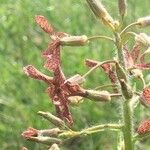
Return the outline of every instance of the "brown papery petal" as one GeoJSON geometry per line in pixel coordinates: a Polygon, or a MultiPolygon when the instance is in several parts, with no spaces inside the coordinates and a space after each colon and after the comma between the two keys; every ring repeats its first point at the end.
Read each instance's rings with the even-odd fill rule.
{"type": "Polygon", "coordinates": [[[50,25],[45,17],[40,15],[36,15],[38,16],[35,16],[36,23],[47,33],[51,35],[54,31],[52,26],[50,25]]]}

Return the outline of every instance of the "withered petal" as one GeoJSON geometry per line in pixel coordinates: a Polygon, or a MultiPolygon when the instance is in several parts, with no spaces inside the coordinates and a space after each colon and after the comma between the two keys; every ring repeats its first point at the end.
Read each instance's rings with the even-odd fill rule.
{"type": "Polygon", "coordinates": [[[36,23],[47,33],[51,35],[54,33],[53,27],[50,25],[45,17],[40,15],[36,15],[38,16],[35,16],[36,23]]]}
{"type": "Polygon", "coordinates": [[[48,76],[44,74],[38,70],[33,66],[31,65],[29,65],[25,67],[24,66],[23,70],[27,76],[31,77],[31,78],[39,80],[43,80],[44,82],[48,83],[48,84],[52,82],[53,78],[48,76]]]}

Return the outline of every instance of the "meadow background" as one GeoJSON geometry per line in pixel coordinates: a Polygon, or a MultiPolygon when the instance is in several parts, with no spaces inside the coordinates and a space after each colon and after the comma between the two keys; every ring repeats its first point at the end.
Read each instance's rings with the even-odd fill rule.
{"type": "MultiPolygon", "coordinates": [[[[43,67],[43,60],[41,57],[41,52],[46,49],[50,38],[36,24],[34,18],[35,15],[42,15],[48,18],[48,19],[58,31],[63,31],[75,35],[80,35],[84,34],[88,36],[95,35],[111,35],[111,32],[100,23],[89,10],[85,0],[6,0],[0,0],[0,150],[16,150],[23,146],[27,147],[31,150],[41,150],[45,148],[44,146],[26,141],[20,136],[21,132],[30,126],[40,129],[53,127],[48,122],[37,116],[36,112],[40,110],[54,112],[54,108],[47,94],[45,94],[46,85],[40,82],[32,80],[25,76],[22,70],[23,66],[30,64],[34,65],[43,72],[50,74],[43,67]]],[[[105,41],[96,40],[83,47],[64,47],[62,51],[62,64],[65,74],[69,77],[77,73],[83,74],[88,70],[84,64],[84,58],[90,58],[99,60],[110,59],[114,54],[114,49],[112,44],[105,41]]],[[[98,123],[117,122],[120,118],[119,108],[117,103],[114,99],[111,103],[92,103],[91,101],[85,100],[80,106],[71,108],[75,124],[74,129],[78,130],[98,123]]],[[[68,150],[106,150],[116,150],[117,139],[117,135],[106,131],[101,133],[72,141],[68,145],[61,149],[68,150]]],[[[146,15],[150,15],[150,9],[149,11],[150,1],[148,0],[128,0],[128,14],[127,21],[131,22],[138,18],[146,15]]],[[[89,76],[87,81],[84,86],[88,88],[91,88],[109,83],[108,79],[102,71],[103,70],[99,70],[89,76]]],[[[141,106],[139,106],[135,111],[135,128],[143,118],[150,117],[150,111],[141,106]]],[[[104,4],[113,17],[117,19],[118,15],[117,0],[103,0],[104,4]]],[[[150,150],[150,139],[144,140],[139,145],[139,149],[144,150],[150,150]]],[[[139,32],[145,32],[150,35],[150,29],[140,29],[139,32]]],[[[147,71],[146,76],[147,80],[150,80],[150,76],[147,71]]]]}

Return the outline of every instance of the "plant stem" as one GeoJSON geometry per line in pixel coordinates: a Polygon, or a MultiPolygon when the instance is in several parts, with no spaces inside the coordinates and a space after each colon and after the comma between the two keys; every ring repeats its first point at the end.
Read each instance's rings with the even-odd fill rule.
{"type": "Polygon", "coordinates": [[[131,116],[132,112],[131,108],[129,102],[130,101],[124,100],[123,105],[123,119],[124,123],[123,132],[124,138],[125,150],[134,150],[134,147],[132,141],[132,114],[131,116]]]}
{"type": "MultiPolygon", "coordinates": [[[[123,133],[124,141],[125,150],[134,150],[134,148],[132,140],[132,112],[130,104],[130,99],[124,99],[124,97],[122,98],[123,102],[122,100],[123,110],[122,117],[124,125],[123,129],[123,133]]],[[[125,68],[125,63],[123,51],[123,47],[122,38],[120,34],[119,33],[115,33],[116,43],[115,43],[117,48],[118,60],[118,61],[123,68],[124,70],[125,68]]],[[[136,24],[135,23],[133,24],[132,24],[126,27],[121,33],[121,34],[125,33],[126,30],[132,26],[136,24]]],[[[125,81],[128,82],[130,81],[125,81]]],[[[127,77],[127,74],[126,75],[127,77]]]]}
{"type": "Polygon", "coordinates": [[[135,23],[132,23],[125,27],[120,34],[121,37],[129,28],[130,28],[134,26],[140,24],[137,22],[133,22],[135,23]]]}
{"type": "Polygon", "coordinates": [[[87,135],[100,132],[106,130],[106,129],[110,130],[115,131],[121,130],[123,126],[122,124],[103,124],[95,126],[94,126],[84,129],[80,131],[71,131],[73,130],[68,131],[64,131],[64,133],[60,133],[59,136],[60,137],[70,138],[71,137],[81,136],[84,135],[84,136],[87,135]]]}
{"type": "Polygon", "coordinates": [[[95,66],[92,68],[86,73],[81,77],[85,78],[86,77],[92,72],[96,69],[104,64],[111,63],[116,63],[116,61],[114,60],[106,60],[108,61],[104,61],[99,63],[95,66]]]}
{"type": "Polygon", "coordinates": [[[120,63],[123,68],[125,67],[124,57],[123,52],[123,46],[121,41],[121,37],[120,37],[119,33],[115,33],[116,43],[115,44],[117,48],[118,60],[119,64],[120,63]]]}

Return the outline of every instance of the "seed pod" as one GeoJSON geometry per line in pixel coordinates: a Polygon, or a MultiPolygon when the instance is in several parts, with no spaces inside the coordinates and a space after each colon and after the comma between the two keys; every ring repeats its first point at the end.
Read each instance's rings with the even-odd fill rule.
{"type": "Polygon", "coordinates": [[[110,27],[114,30],[114,21],[103,5],[100,1],[96,0],[86,0],[91,9],[97,18],[101,19],[104,24],[110,27]]]}
{"type": "Polygon", "coordinates": [[[90,90],[86,90],[86,98],[87,98],[93,101],[102,102],[106,102],[111,100],[111,97],[109,92],[107,91],[100,91],[90,90]]]}
{"type": "Polygon", "coordinates": [[[141,34],[137,34],[135,37],[135,41],[139,43],[141,43],[145,46],[149,47],[150,45],[150,36],[148,36],[148,35],[144,33],[139,33],[141,34]]]}
{"type": "Polygon", "coordinates": [[[146,16],[148,17],[139,18],[137,21],[137,22],[140,28],[141,27],[145,27],[150,26],[150,16],[146,16]]]}
{"type": "Polygon", "coordinates": [[[142,121],[140,125],[137,130],[137,131],[139,135],[143,135],[147,133],[150,133],[150,119],[149,119],[142,121]]]}
{"type": "Polygon", "coordinates": [[[49,145],[49,146],[53,144],[54,143],[59,144],[63,143],[61,142],[63,141],[57,138],[47,137],[38,136],[40,137],[31,137],[27,140],[31,141],[44,144],[49,145]]]}
{"type": "Polygon", "coordinates": [[[69,101],[72,106],[76,106],[83,102],[83,98],[79,96],[72,96],[68,98],[69,101]]]}
{"type": "Polygon", "coordinates": [[[83,36],[72,36],[64,37],[60,39],[60,42],[62,46],[83,46],[88,43],[88,39],[86,35],[81,35],[83,36]]]}
{"type": "Polygon", "coordinates": [[[65,124],[64,121],[57,117],[48,112],[45,112],[39,111],[38,114],[46,119],[56,126],[58,127],[62,127],[60,128],[64,127],[65,124]]]}
{"type": "Polygon", "coordinates": [[[144,88],[141,94],[140,99],[141,103],[145,106],[150,108],[150,88],[149,87],[145,87],[147,88],[144,88]]]}
{"type": "Polygon", "coordinates": [[[54,128],[50,129],[40,130],[38,132],[38,136],[42,136],[55,137],[60,133],[61,133],[61,130],[58,128],[54,128]]]}
{"type": "Polygon", "coordinates": [[[131,88],[122,78],[120,81],[122,93],[126,100],[127,99],[131,99],[133,95],[133,93],[131,88]]]}
{"type": "Polygon", "coordinates": [[[66,82],[69,81],[70,83],[81,84],[85,82],[85,77],[84,79],[81,75],[77,74],[75,75],[70,78],[66,80],[66,82]]]}
{"type": "Polygon", "coordinates": [[[127,4],[126,0],[118,0],[118,2],[119,12],[122,17],[122,18],[126,15],[127,11],[127,4]]]}
{"type": "Polygon", "coordinates": [[[60,149],[57,144],[53,144],[49,149],[50,150],[60,150],[60,149]]]}

